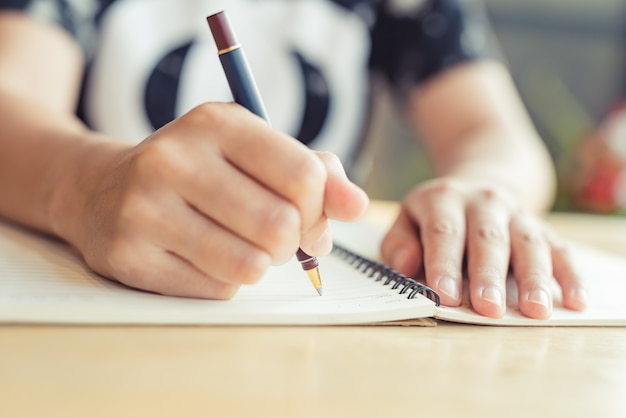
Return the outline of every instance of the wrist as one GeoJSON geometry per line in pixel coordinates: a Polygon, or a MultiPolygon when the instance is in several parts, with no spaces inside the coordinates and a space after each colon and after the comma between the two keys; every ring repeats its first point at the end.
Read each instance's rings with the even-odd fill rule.
{"type": "Polygon", "coordinates": [[[502,164],[498,162],[492,163],[486,161],[481,164],[470,164],[459,167],[445,176],[454,178],[462,182],[478,185],[482,187],[495,187],[513,198],[519,207],[536,214],[543,214],[551,208],[556,192],[556,177],[554,171],[548,163],[542,165],[540,160],[532,170],[524,165],[516,166],[515,162],[506,163],[502,164]]]}
{"type": "Polygon", "coordinates": [[[95,192],[97,193],[98,185],[121,155],[123,151],[131,147],[131,145],[107,139],[93,132],[88,131],[76,141],[76,146],[64,155],[64,158],[59,158],[55,168],[51,171],[58,175],[52,176],[53,180],[50,190],[48,205],[48,220],[52,233],[71,244],[77,248],[82,248],[86,233],[89,229],[87,211],[89,207],[89,202],[95,192]]]}

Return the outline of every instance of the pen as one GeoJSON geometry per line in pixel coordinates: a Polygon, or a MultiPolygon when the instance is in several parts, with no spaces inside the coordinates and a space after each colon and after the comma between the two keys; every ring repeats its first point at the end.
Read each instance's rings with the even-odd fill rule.
{"type": "MultiPolygon", "coordinates": [[[[269,119],[242,48],[237,39],[224,10],[207,17],[208,23],[217,47],[219,57],[235,102],[241,105],[270,124],[269,119]]],[[[299,248],[295,255],[320,297],[322,293],[322,286],[318,260],[314,257],[307,254],[299,248]]]]}

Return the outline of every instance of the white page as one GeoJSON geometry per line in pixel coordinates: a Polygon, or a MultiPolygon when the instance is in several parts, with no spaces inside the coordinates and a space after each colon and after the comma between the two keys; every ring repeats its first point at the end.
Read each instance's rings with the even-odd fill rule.
{"type": "Polygon", "coordinates": [[[522,315],[518,310],[517,288],[514,281],[510,276],[507,282],[507,300],[508,308],[503,318],[493,319],[478,315],[472,310],[466,291],[463,306],[458,308],[440,307],[436,308],[436,318],[474,324],[524,326],[626,326],[626,259],[578,244],[569,244],[572,258],[581,276],[588,284],[590,294],[587,309],[583,311],[574,311],[564,308],[561,301],[561,292],[555,280],[552,284],[554,302],[552,316],[547,320],[533,320],[522,315]]]}
{"type": "MultiPolygon", "coordinates": [[[[464,282],[464,300],[461,307],[454,308],[441,306],[435,308],[435,318],[444,320],[472,324],[508,326],[626,326],[626,258],[575,243],[568,243],[572,259],[581,276],[587,283],[590,291],[588,308],[581,312],[566,309],[562,306],[560,289],[553,279],[552,288],[554,300],[553,312],[549,320],[536,320],[528,318],[520,313],[518,306],[516,285],[511,276],[507,282],[507,311],[502,318],[494,319],[479,315],[472,309],[467,290],[468,280],[464,282]]],[[[371,258],[379,258],[379,249],[384,231],[369,225],[358,224],[334,223],[335,228],[340,234],[339,242],[342,236],[351,237],[346,243],[354,251],[371,258]]]]}
{"type": "Polygon", "coordinates": [[[395,320],[432,316],[434,304],[420,295],[411,300],[386,286],[366,277],[341,260],[331,256],[320,259],[320,268],[323,279],[324,296],[318,295],[295,259],[286,265],[270,269],[264,279],[257,285],[243,287],[232,301],[215,301],[161,296],[128,288],[94,274],[64,244],[35,235],[13,226],[0,223],[0,322],[143,324],[345,324],[395,320]]]}
{"type": "MultiPolygon", "coordinates": [[[[417,302],[364,277],[342,261],[330,256],[321,258],[321,271],[324,283],[324,296],[318,296],[294,259],[286,266],[271,269],[260,284],[242,288],[234,300],[224,302],[166,297],[130,289],[91,273],[65,245],[33,235],[13,226],[0,224],[0,322],[102,323],[141,324],[344,324],[399,320],[434,315],[433,303],[418,294],[417,302]]],[[[532,320],[521,315],[517,308],[514,282],[509,282],[509,308],[504,318],[495,320],[477,315],[467,301],[461,308],[436,307],[437,318],[474,324],[539,326],[544,325],[626,325],[626,259],[580,245],[572,245],[573,257],[590,287],[590,307],[584,312],[569,311],[561,307],[558,287],[554,287],[556,301],[552,317],[548,321],[532,320]]],[[[362,223],[333,223],[337,240],[365,257],[376,258],[383,231],[362,223]]]]}

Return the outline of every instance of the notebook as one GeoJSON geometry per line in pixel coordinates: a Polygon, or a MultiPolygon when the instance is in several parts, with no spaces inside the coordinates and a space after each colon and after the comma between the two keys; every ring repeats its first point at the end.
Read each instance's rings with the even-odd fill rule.
{"type": "MultiPolygon", "coordinates": [[[[69,247],[62,243],[33,233],[11,224],[0,223],[0,323],[105,324],[116,324],[305,325],[325,325],[414,323],[422,317],[472,324],[538,326],[554,325],[603,326],[626,326],[626,304],[622,299],[626,292],[626,259],[581,246],[574,246],[575,258],[591,284],[591,306],[583,313],[565,311],[556,300],[553,316],[548,320],[534,320],[524,317],[516,310],[514,298],[510,297],[510,308],[503,319],[491,319],[475,314],[467,301],[459,308],[438,307],[438,294],[422,284],[395,272],[376,260],[383,231],[363,222],[348,223],[334,222],[336,246],[332,254],[320,259],[320,269],[324,284],[323,297],[316,293],[295,259],[282,266],[272,267],[258,284],[243,287],[231,301],[220,301],[162,296],[129,288],[93,273],[69,247]]],[[[514,283],[509,281],[509,294],[514,296],[514,283]]]]}

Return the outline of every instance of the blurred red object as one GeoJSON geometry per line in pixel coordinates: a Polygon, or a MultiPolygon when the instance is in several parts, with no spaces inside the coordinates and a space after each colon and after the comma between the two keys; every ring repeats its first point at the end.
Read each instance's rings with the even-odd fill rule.
{"type": "Polygon", "coordinates": [[[571,177],[571,190],[574,203],[582,210],[600,213],[614,213],[626,210],[626,99],[616,105],[608,114],[600,126],[583,139],[577,147],[574,154],[574,170],[571,177]]]}

